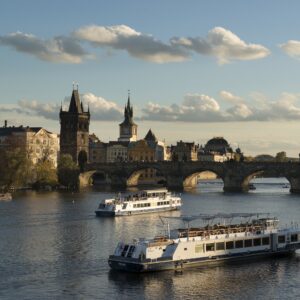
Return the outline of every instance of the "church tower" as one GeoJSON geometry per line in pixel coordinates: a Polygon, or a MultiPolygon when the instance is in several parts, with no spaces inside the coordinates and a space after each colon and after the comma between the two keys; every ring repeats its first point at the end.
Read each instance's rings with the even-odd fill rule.
{"type": "Polygon", "coordinates": [[[78,84],[76,90],[73,84],[73,89],[68,111],[64,111],[62,106],[60,112],[60,122],[61,126],[60,135],[60,154],[70,154],[75,162],[78,163],[78,156],[81,151],[84,151],[88,159],[89,149],[89,131],[90,115],[89,108],[87,112],[84,111],[83,105],[80,99],[78,91],[78,84]]]}
{"type": "Polygon", "coordinates": [[[124,110],[124,121],[120,124],[119,125],[120,132],[119,136],[118,141],[124,141],[128,142],[137,140],[137,126],[133,121],[133,109],[131,105],[130,104],[130,94],[128,94],[128,100],[124,110]]]}

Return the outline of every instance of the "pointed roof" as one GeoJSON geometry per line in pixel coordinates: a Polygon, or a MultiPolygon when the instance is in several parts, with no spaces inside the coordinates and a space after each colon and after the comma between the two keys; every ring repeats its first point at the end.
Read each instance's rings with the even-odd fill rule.
{"type": "Polygon", "coordinates": [[[130,103],[130,94],[128,94],[128,96],[127,105],[125,105],[124,112],[124,121],[119,125],[136,125],[133,121],[133,108],[130,103]]]}
{"type": "Polygon", "coordinates": [[[72,95],[69,107],[69,112],[78,113],[83,113],[83,110],[82,103],[81,103],[78,91],[78,88],[77,90],[73,89],[72,95]]]}
{"type": "Polygon", "coordinates": [[[157,142],[157,139],[155,135],[154,134],[150,128],[144,139],[147,141],[153,141],[157,142]]]}

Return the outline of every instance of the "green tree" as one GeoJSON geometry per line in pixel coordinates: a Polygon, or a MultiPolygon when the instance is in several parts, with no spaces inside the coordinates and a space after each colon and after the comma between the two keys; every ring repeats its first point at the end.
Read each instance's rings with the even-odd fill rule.
{"type": "Polygon", "coordinates": [[[79,173],[79,169],[75,162],[73,160],[71,155],[67,154],[62,154],[64,155],[61,155],[59,160],[58,163],[57,174],[58,178],[58,182],[69,189],[78,189],[79,173]]]}
{"type": "Polygon", "coordinates": [[[30,180],[32,175],[32,164],[28,157],[27,153],[18,148],[8,150],[0,149],[0,188],[5,191],[9,190],[11,188],[15,188],[19,187],[26,186],[30,180]]]}
{"type": "Polygon", "coordinates": [[[84,172],[85,166],[87,162],[87,155],[86,151],[82,150],[81,150],[78,155],[78,162],[80,170],[80,172],[84,172]]]}
{"type": "Polygon", "coordinates": [[[57,185],[58,182],[57,173],[56,169],[54,167],[52,162],[48,160],[41,160],[36,164],[35,168],[36,176],[36,180],[34,185],[38,188],[49,186],[53,187],[57,185]]]}

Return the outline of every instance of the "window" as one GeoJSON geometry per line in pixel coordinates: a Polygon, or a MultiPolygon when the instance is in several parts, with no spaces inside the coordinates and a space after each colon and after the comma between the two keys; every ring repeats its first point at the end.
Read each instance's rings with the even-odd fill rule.
{"type": "Polygon", "coordinates": [[[224,250],[225,248],[224,242],[218,242],[220,243],[216,243],[216,250],[224,250]]]}
{"type": "Polygon", "coordinates": [[[249,239],[244,241],[244,246],[247,247],[252,247],[252,239],[249,239]]]}
{"type": "Polygon", "coordinates": [[[129,245],[125,245],[125,246],[121,254],[121,256],[125,256],[126,253],[128,249],[129,245]]]}
{"type": "Polygon", "coordinates": [[[200,245],[196,245],[195,248],[195,253],[202,253],[203,251],[203,246],[205,245],[201,244],[200,245]]]}
{"type": "Polygon", "coordinates": [[[260,246],[261,244],[261,239],[259,238],[255,238],[257,239],[253,239],[253,246],[260,246]]]}
{"type": "Polygon", "coordinates": [[[237,240],[236,242],[235,240],[235,248],[243,248],[243,242],[245,241],[241,240],[237,240]]]}
{"type": "Polygon", "coordinates": [[[262,239],[262,245],[269,245],[270,243],[270,241],[269,237],[265,237],[263,238],[262,239]]]}
{"type": "Polygon", "coordinates": [[[129,257],[132,257],[132,255],[135,249],[135,246],[130,246],[127,256],[127,257],[131,258],[129,257]]]}
{"type": "Polygon", "coordinates": [[[233,249],[234,247],[234,245],[233,241],[229,241],[227,242],[226,243],[226,249],[233,249]]]}
{"type": "Polygon", "coordinates": [[[278,243],[285,243],[285,235],[280,235],[282,236],[278,236],[278,243]]]}
{"type": "Polygon", "coordinates": [[[213,243],[208,243],[210,244],[206,244],[206,251],[214,251],[215,248],[215,244],[213,243]]]}
{"type": "Polygon", "coordinates": [[[298,240],[298,234],[291,234],[291,242],[297,242],[298,240]]]}

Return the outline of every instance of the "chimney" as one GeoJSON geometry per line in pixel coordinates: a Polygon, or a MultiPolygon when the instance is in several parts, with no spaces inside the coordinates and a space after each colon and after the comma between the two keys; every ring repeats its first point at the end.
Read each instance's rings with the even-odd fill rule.
{"type": "Polygon", "coordinates": [[[4,128],[7,128],[7,120],[5,120],[4,123],[4,128]]]}

